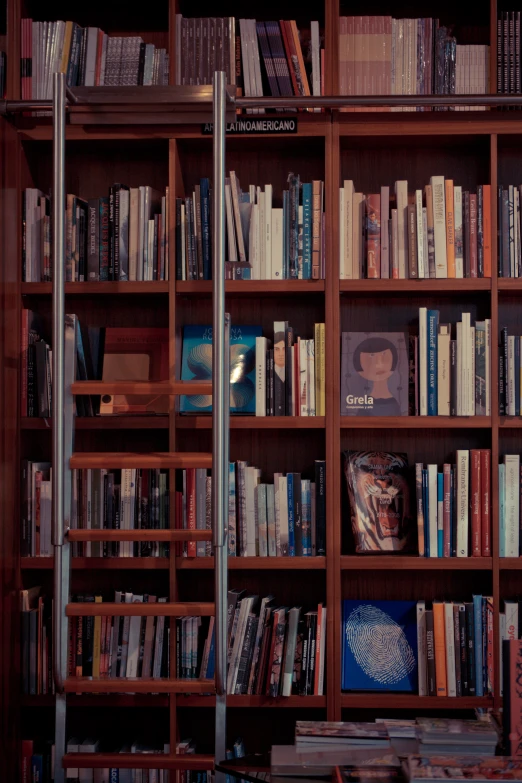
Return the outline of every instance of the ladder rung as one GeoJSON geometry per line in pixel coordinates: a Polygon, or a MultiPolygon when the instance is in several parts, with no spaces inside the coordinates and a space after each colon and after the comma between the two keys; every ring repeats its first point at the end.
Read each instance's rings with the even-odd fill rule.
{"type": "Polygon", "coordinates": [[[129,753],[95,753],[91,754],[81,753],[68,753],[63,756],[62,767],[67,768],[77,768],[98,769],[102,768],[139,769],[168,769],[173,770],[177,769],[190,770],[211,770],[214,766],[214,756],[191,754],[184,755],[129,753]]]}
{"type": "Polygon", "coordinates": [[[180,395],[184,394],[195,395],[212,395],[212,381],[77,381],[72,384],[71,390],[73,395],[101,395],[105,394],[110,395],[180,395]]]}
{"type": "Polygon", "coordinates": [[[138,693],[142,694],[156,693],[213,694],[215,690],[214,680],[153,678],[110,678],[70,677],[65,680],[64,687],[66,693],[138,693]]]}
{"type": "Polygon", "coordinates": [[[170,469],[181,468],[211,468],[212,462],[212,454],[202,452],[153,452],[145,453],[125,452],[75,452],[70,459],[70,467],[80,469],[112,468],[116,469],[129,468],[153,469],[158,468],[170,469]]]}
{"type": "Polygon", "coordinates": [[[79,530],[68,530],[68,537],[71,542],[86,541],[96,542],[141,541],[164,542],[203,541],[207,541],[212,540],[212,531],[207,529],[191,530],[186,529],[178,530],[163,529],[157,530],[146,529],[130,530],[104,530],[106,529],[87,530],[83,529],[79,530]]]}
{"type": "Polygon", "coordinates": [[[213,616],[215,612],[215,604],[206,602],[146,603],[120,603],[106,602],[94,603],[79,602],[66,604],[66,616],[77,616],[171,616],[175,617],[192,616],[213,616]]]}

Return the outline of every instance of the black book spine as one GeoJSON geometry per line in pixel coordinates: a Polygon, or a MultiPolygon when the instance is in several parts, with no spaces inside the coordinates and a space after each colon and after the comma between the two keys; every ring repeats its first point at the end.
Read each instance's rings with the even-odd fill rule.
{"type": "Polygon", "coordinates": [[[249,655],[257,627],[258,618],[252,614],[248,616],[238,667],[238,671],[234,693],[239,694],[246,693],[246,687],[249,673],[248,664],[249,655]]]}
{"type": "Polygon", "coordinates": [[[176,198],[176,280],[182,280],[182,242],[181,219],[181,214],[182,198],[176,198]]]}
{"type": "Polygon", "coordinates": [[[270,416],[275,416],[275,396],[274,365],[274,353],[273,349],[269,349],[269,376],[270,380],[269,387],[269,402],[270,416]]]}
{"type": "Polygon", "coordinates": [[[465,603],[466,625],[467,656],[468,672],[468,693],[471,697],[476,695],[476,681],[475,660],[475,642],[476,644],[474,629],[474,608],[472,603],[465,603]]]}
{"type": "Polygon", "coordinates": [[[478,278],[484,278],[484,244],[483,221],[483,186],[478,186],[477,191],[477,248],[478,270],[478,278]]]}
{"type": "MultiPolygon", "coordinates": [[[[83,665],[82,676],[92,676],[93,670],[94,636],[94,617],[83,617],[83,665]]],[[[84,602],[89,603],[94,603],[94,595],[86,595],[84,598],[84,602]]]]}
{"type": "Polygon", "coordinates": [[[503,57],[503,50],[502,46],[503,40],[502,31],[503,27],[502,16],[502,12],[497,19],[497,94],[503,94],[503,71],[502,67],[503,57]]]}
{"type": "Polygon", "coordinates": [[[470,241],[470,195],[469,191],[465,191],[463,195],[463,215],[464,237],[464,278],[471,278],[471,264],[470,241]]]}
{"type": "Polygon", "coordinates": [[[37,390],[38,412],[39,417],[48,418],[50,414],[48,405],[47,386],[47,345],[43,340],[39,340],[36,344],[36,373],[37,381],[36,386],[37,390]]]}
{"type": "Polygon", "coordinates": [[[37,416],[36,393],[36,348],[34,344],[30,343],[27,349],[27,413],[28,417],[33,417],[37,416]]]}
{"type": "Polygon", "coordinates": [[[293,409],[292,402],[293,394],[297,394],[297,390],[294,387],[294,352],[292,349],[294,345],[294,333],[292,327],[287,326],[285,332],[285,344],[286,348],[285,355],[285,409],[284,413],[287,415],[292,415],[293,409]]]}
{"type": "Polygon", "coordinates": [[[502,33],[503,37],[503,93],[509,93],[509,59],[510,55],[509,44],[509,12],[503,12],[503,29],[502,33]]]}
{"type": "Polygon", "coordinates": [[[511,695],[510,670],[511,644],[509,639],[502,640],[502,662],[503,684],[503,730],[504,752],[510,753],[511,745],[510,734],[511,736],[511,695]]]}
{"type": "Polygon", "coordinates": [[[460,618],[459,607],[456,603],[453,607],[454,631],[454,648],[455,668],[456,690],[456,696],[458,697],[462,696],[462,681],[461,664],[460,641],[460,618]]]}
{"type": "Polygon", "coordinates": [[[433,611],[428,609],[425,613],[426,625],[426,636],[427,680],[427,688],[429,696],[436,696],[436,681],[435,658],[434,631],[434,626],[433,611]]]}
{"type": "Polygon", "coordinates": [[[504,345],[507,335],[507,329],[505,326],[501,331],[501,342],[499,348],[498,358],[499,368],[499,415],[502,416],[506,415],[506,372],[504,350],[504,345]]]}
{"type": "Polygon", "coordinates": [[[34,609],[28,613],[29,615],[29,695],[37,695],[38,691],[37,666],[38,644],[38,610],[34,609]]]}
{"type": "Polygon", "coordinates": [[[457,340],[451,340],[450,343],[450,416],[456,416],[457,408],[457,340]]]}
{"type": "Polygon", "coordinates": [[[146,45],[143,41],[140,45],[139,61],[138,72],[138,86],[143,86],[144,72],[145,61],[146,45]]]}
{"type": "Polygon", "coordinates": [[[314,611],[311,616],[311,627],[310,646],[309,663],[307,671],[307,686],[306,695],[313,695],[315,675],[316,655],[317,627],[317,615],[314,611]]]}
{"type": "Polygon", "coordinates": [[[88,200],[88,246],[87,277],[88,281],[98,281],[100,278],[100,234],[99,230],[100,210],[100,199],[97,198],[88,200]]]}
{"type": "MultiPolygon", "coordinates": [[[[114,474],[108,472],[104,477],[104,512],[103,529],[112,529],[113,522],[114,490],[114,474]]],[[[110,556],[110,542],[104,542],[103,549],[103,556],[106,557],[110,556]]]]}
{"type": "Polygon", "coordinates": [[[304,631],[302,654],[302,661],[299,685],[298,688],[299,695],[303,696],[307,694],[306,686],[307,682],[307,672],[309,663],[311,635],[310,620],[310,614],[306,618],[306,627],[304,631]]]}
{"type": "Polygon", "coordinates": [[[180,679],[184,678],[184,673],[182,669],[181,655],[182,641],[182,627],[181,629],[182,619],[177,617],[175,621],[176,625],[176,676],[180,679]]]}
{"type": "Polygon", "coordinates": [[[295,556],[304,556],[303,543],[303,531],[302,508],[301,477],[301,473],[293,473],[293,487],[294,509],[294,538],[295,556]]]}
{"type": "Polygon", "coordinates": [[[326,556],[326,462],[323,460],[315,460],[315,500],[316,508],[315,512],[316,534],[316,556],[326,556]]]}
{"type": "Polygon", "coordinates": [[[117,236],[115,232],[115,186],[111,186],[109,189],[109,244],[108,267],[108,275],[107,279],[111,281],[115,280],[114,273],[114,255],[117,236]]]}
{"type": "Polygon", "coordinates": [[[120,279],[120,244],[119,240],[120,234],[120,197],[121,185],[114,185],[114,218],[113,229],[114,233],[113,254],[113,261],[114,265],[113,272],[113,279],[116,281],[120,279]]]}
{"type": "Polygon", "coordinates": [[[79,251],[78,255],[79,263],[79,275],[78,273],[79,282],[84,282],[87,278],[87,239],[88,229],[87,225],[88,221],[86,206],[84,203],[79,203],[78,239],[79,243],[79,251]]]}
{"type": "Polygon", "coordinates": [[[107,281],[111,279],[110,274],[111,265],[110,260],[110,198],[104,197],[99,198],[99,281],[107,281]]]}

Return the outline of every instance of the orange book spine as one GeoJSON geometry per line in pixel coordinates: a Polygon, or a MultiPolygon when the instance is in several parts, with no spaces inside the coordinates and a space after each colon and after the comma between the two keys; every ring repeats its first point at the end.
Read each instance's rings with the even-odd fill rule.
{"type": "Polygon", "coordinates": [[[492,553],[491,550],[491,453],[489,449],[480,450],[481,460],[481,519],[482,529],[481,548],[482,556],[486,557],[490,557],[492,553]]]}
{"type": "Polygon", "coordinates": [[[289,28],[289,33],[293,38],[295,54],[296,55],[305,97],[311,95],[302,52],[297,26],[295,20],[290,20],[287,24],[289,28]]]}
{"type": "Polygon", "coordinates": [[[483,239],[484,261],[484,278],[491,278],[492,274],[491,270],[492,266],[491,235],[491,185],[483,185],[483,239]]]}
{"type": "Polygon", "coordinates": [[[436,682],[436,696],[447,697],[446,653],[445,638],[445,628],[444,605],[442,602],[433,602],[434,634],[435,660],[436,682]]]}
{"type": "Polygon", "coordinates": [[[321,652],[320,654],[321,647],[322,627],[323,605],[319,603],[317,611],[317,626],[315,652],[315,666],[314,681],[313,694],[316,695],[319,693],[319,675],[321,664],[321,652]]]}
{"type": "Polygon", "coordinates": [[[292,53],[287,29],[284,20],[279,21],[286,56],[291,79],[294,91],[294,95],[299,97],[300,95],[296,77],[295,70],[292,60],[292,53]]]}
{"type": "MultiPolygon", "coordinates": [[[[195,469],[188,468],[186,474],[186,492],[187,496],[186,500],[187,514],[187,530],[196,530],[196,499],[195,476],[195,469]]],[[[187,553],[188,557],[196,557],[196,541],[189,541],[187,544],[187,553]]]]}
{"type": "Polygon", "coordinates": [[[446,225],[446,241],[447,263],[447,274],[448,278],[456,278],[455,251],[454,212],[454,184],[452,180],[445,179],[445,184],[446,225]]]}
{"type": "Polygon", "coordinates": [[[481,516],[481,466],[480,451],[472,448],[471,453],[471,524],[472,546],[472,557],[481,557],[481,535],[482,531],[481,516]]]}

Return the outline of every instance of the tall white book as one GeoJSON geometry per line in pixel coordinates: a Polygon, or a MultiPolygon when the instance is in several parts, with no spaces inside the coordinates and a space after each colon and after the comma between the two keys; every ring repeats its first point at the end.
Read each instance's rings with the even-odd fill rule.
{"type": "Polygon", "coordinates": [[[407,224],[408,198],[408,184],[406,180],[400,180],[395,182],[395,189],[397,209],[398,250],[398,263],[399,279],[404,279],[408,277],[408,245],[407,241],[408,233],[407,224]]]}
{"type": "Polygon", "coordinates": [[[520,503],[519,499],[520,485],[520,455],[505,455],[503,460],[505,467],[505,490],[504,513],[505,549],[505,557],[519,557],[519,517],[520,503]]]}
{"type": "Polygon", "coordinates": [[[424,248],[425,244],[424,240],[423,209],[422,200],[423,196],[421,188],[415,191],[416,219],[417,245],[417,254],[418,276],[420,280],[430,275],[427,272],[427,260],[424,259],[424,248]]]}
{"type": "MultiPolygon", "coordinates": [[[[140,650],[141,627],[142,617],[133,615],[130,619],[129,630],[126,675],[128,678],[137,677],[138,665],[140,650]]],[[[143,603],[143,595],[134,595],[131,603],[143,603]]]]}
{"type": "Polygon", "coordinates": [[[266,337],[258,336],[256,339],[256,416],[266,416],[266,360],[268,341],[266,337]]]}
{"type": "Polygon", "coordinates": [[[272,279],[283,280],[283,208],[272,208],[271,213],[271,253],[272,279]]]}
{"type": "Polygon", "coordinates": [[[260,478],[260,470],[254,467],[247,467],[245,470],[245,485],[246,507],[246,529],[247,537],[246,541],[247,547],[247,556],[256,556],[257,552],[256,541],[256,523],[255,488],[259,482],[260,478]]]}
{"type": "Polygon", "coordinates": [[[343,189],[344,191],[344,212],[342,220],[344,239],[344,267],[345,279],[354,279],[354,239],[353,235],[354,231],[354,185],[352,180],[345,180],[343,189]]]}
{"type": "Polygon", "coordinates": [[[265,221],[263,234],[265,243],[265,261],[266,279],[277,279],[272,268],[272,242],[271,238],[272,232],[272,206],[273,188],[271,184],[265,184],[265,197],[264,220],[265,221]]]}
{"type": "Polygon", "coordinates": [[[456,278],[460,279],[464,278],[463,240],[463,224],[462,201],[462,186],[454,186],[454,221],[455,243],[455,258],[456,278]]]}
{"type": "Polygon", "coordinates": [[[430,180],[432,190],[434,234],[436,278],[447,278],[446,228],[445,191],[444,176],[433,176],[430,180]]]}
{"type": "Polygon", "coordinates": [[[468,557],[469,519],[469,450],[457,450],[456,457],[457,483],[457,557],[468,557]]]}

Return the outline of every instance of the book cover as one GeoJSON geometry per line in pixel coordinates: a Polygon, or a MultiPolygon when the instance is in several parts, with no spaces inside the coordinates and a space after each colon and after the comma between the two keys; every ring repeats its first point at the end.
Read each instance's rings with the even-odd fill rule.
{"type": "Polygon", "coordinates": [[[342,690],[407,692],[415,692],[418,684],[417,657],[417,627],[416,618],[417,606],[415,601],[375,601],[343,600],[343,655],[342,690]]]}
{"type": "Polygon", "coordinates": [[[362,416],[408,416],[408,387],[409,367],[406,334],[398,332],[342,332],[341,390],[341,415],[362,416]]]}
{"type": "Polygon", "coordinates": [[[355,541],[356,552],[404,552],[410,550],[413,545],[415,522],[410,501],[409,473],[407,455],[398,453],[362,451],[348,451],[343,453],[344,459],[344,470],[348,491],[353,534],[355,541]]]}
{"type": "MultiPolygon", "coordinates": [[[[255,338],[261,335],[262,330],[260,326],[235,326],[230,329],[230,413],[241,413],[255,415],[255,338]]],[[[185,326],[183,332],[181,380],[212,380],[212,328],[208,326],[185,326]]],[[[209,413],[212,409],[212,395],[187,395],[180,398],[180,413],[209,413]]]]}

